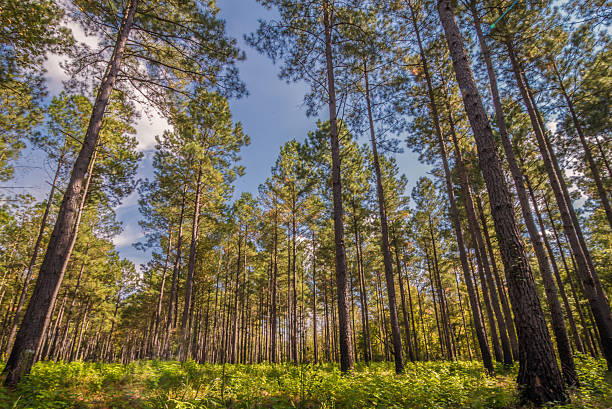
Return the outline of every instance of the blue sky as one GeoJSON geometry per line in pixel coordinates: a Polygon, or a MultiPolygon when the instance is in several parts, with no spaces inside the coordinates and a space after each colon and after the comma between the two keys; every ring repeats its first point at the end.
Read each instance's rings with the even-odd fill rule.
{"type": "MultiPolygon", "coordinates": [[[[240,121],[251,140],[251,144],[242,150],[242,164],[246,169],[246,175],[235,182],[236,192],[253,192],[256,196],[258,187],[267,178],[279,152],[279,147],[287,141],[293,139],[303,140],[309,130],[314,130],[317,118],[307,117],[302,98],[308,89],[305,83],[286,83],[278,78],[278,67],[273,65],[270,60],[247,46],[242,35],[255,31],[258,26],[258,19],[270,18],[273,14],[253,0],[218,0],[218,6],[221,10],[220,17],[226,20],[228,35],[238,39],[240,47],[246,52],[247,60],[239,64],[240,74],[249,91],[249,97],[229,101],[235,121],[240,121]]],[[[114,240],[120,254],[138,265],[147,261],[148,255],[136,250],[131,244],[142,239],[142,233],[137,223],[139,217],[136,194],[131,194],[116,210],[119,220],[123,222],[124,232],[114,240]]],[[[27,149],[18,165],[36,164],[36,167],[19,167],[13,184],[17,186],[29,186],[28,191],[41,198],[47,195],[50,165],[44,162],[44,156],[37,152],[27,149]]],[[[144,115],[136,127],[141,150],[145,155],[138,172],[140,178],[150,177],[152,173],[151,162],[153,144],[155,135],[160,134],[166,125],[164,120],[155,115],[144,115]]],[[[408,177],[410,190],[419,177],[425,175],[430,168],[419,163],[415,154],[407,149],[396,157],[401,170],[408,177]]],[[[61,81],[65,78],[58,64],[60,59],[52,56],[47,64],[47,83],[51,96],[61,91],[61,81]]],[[[323,112],[320,119],[328,119],[327,114],[323,112]]],[[[79,36],[79,30],[75,29],[75,35],[79,36]]],[[[368,141],[362,137],[361,142],[368,141]]]]}

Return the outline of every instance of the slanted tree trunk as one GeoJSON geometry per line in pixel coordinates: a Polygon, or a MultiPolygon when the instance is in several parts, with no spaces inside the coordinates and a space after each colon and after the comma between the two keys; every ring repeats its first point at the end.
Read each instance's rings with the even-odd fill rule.
{"type": "Polygon", "coordinates": [[[612,315],[608,299],[602,287],[597,274],[593,266],[588,249],[585,242],[563,177],[551,147],[547,140],[544,128],[537,109],[530,93],[529,88],[519,62],[511,40],[507,39],[506,44],[516,81],[531,122],[540,152],[561,216],[564,229],[568,236],[571,248],[577,263],[577,269],[598,328],[603,352],[608,364],[608,369],[612,370],[612,315]]]}
{"type": "Polygon", "coordinates": [[[50,318],[52,304],[56,297],[65,272],[65,266],[69,258],[74,228],[83,194],[83,187],[91,161],[97,146],[104,113],[119,72],[125,48],[137,8],[138,0],[130,0],[125,11],[112,56],[97,94],[92,114],[82,146],[73,168],[47,249],[32,296],[36,302],[29,303],[21,326],[15,339],[14,345],[4,370],[7,375],[5,382],[6,386],[15,386],[23,374],[29,373],[50,318]]]}
{"type": "Polygon", "coordinates": [[[347,274],[344,236],[342,190],[340,166],[340,153],[338,129],[334,70],[332,48],[332,33],[333,9],[327,0],[323,6],[323,20],[325,43],[325,48],[327,83],[329,102],[331,155],[332,159],[332,186],[333,208],[335,252],[335,262],[339,329],[340,363],[342,373],[352,371],[354,364],[354,360],[351,345],[349,327],[349,311],[347,285],[347,274]]]}
{"type": "MultiPolygon", "coordinates": [[[[451,218],[459,250],[460,260],[468,293],[476,335],[479,345],[484,366],[491,375],[494,372],[492,358],[487,339],[483,322],[481,317],[479,304],[472,274],[468,263],[468,259],[465,248],[459,213],[456,203],[450,170],[440,124],[433,86],[425,53],[423,48],[418,24],[414,8],[410,0],[407,3],[411,12],[411,20],[416,36],[417,42],[419,49],[420,58],[427,87],[431,117],[433,121],[443,166],[451,218]]],[[[427,359],[429,359],[428,354],[427,345],[425,343],[427,359]]]]}
{"type": "Polygon", "coordinates": [[[568,94],[558,69],[556,62],[553,59],[552,64],[553,72],[557,80],[561,94],[565,100],[574,126],[581,142],[585,155],[586,161],[589,165],[592,177],[595,183],[600,200],[605,212],[610,227],[612,230],[612,209],[609,202],[608,195],[603,185],[599,170],[594,160],[578,117],[575,111],[573,103],[568,94]]]}
{"type": "Polygon", "coordinates": [[[23,285],[15,311],[6,347],[6,355],[8,356],[11,352],[19,324],[21,323],[21,315],[31,280],[33,271],[44,235],[48,217],[51,209],[61,169],[64,163],[66,145],[61,150],[53,180],[41,221],[38,234],[26,272],[23,285]]]}
{"type": "Polygon", "coordinates": [[[461,90],[464,104],[476,141],[479,161],[491,203],[492,214],[507,278],[519,341],[519,375],[517,381],[524,399],[540,404],[551,401],[565,401],[567,396],[548,331],[515,217],[510,192],[505,180],[489,121],[473,76],[462,36],[456,22],[450,0],[438,0],[438,11],[448,45],[457,81],[461,90]]]}

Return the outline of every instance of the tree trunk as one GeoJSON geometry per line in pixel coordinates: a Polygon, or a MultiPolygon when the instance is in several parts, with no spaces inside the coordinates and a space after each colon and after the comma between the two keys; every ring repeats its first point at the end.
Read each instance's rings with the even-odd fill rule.
{"type": "Polygon", "coordinates": [[[349,310],[347,288],[347,274],[344,236],[342,192],[340,165],[340,153],[337,117],[335,82],[332,49],[332,26],[333,16],[329,3],[325,0],[323,8],[323,20],[325,40],[325,50],[328,91],[329,95],[330,137],[332,164],[332,186],[333,208],[335,252],[335,262],[338,310],[340,355],[340,366],[343,373],[353,370],[354,362],[350,340],[349,325],[349,310]]]}
{"type": "Polygon", "coordinates": [[[557,67],[556,62],[552,61],[552,67],[560,88],[561,93],[566,102],[575,128],[584,150],[586,161],[589,165],[590,171],[596,186],[599,197],[610,227],[612,230],[612,208],[611,208],[607,193],[603,185],[600,173],[595,163],[579,120],[574,108],[573,104],[566,90],[562,79],[557,67]]]}
{"type": "Polygon", "coordinates": [[[117,79],[125,48],[137,8],[138,0],[131,0],[128,4],[117,38],[112,56],[95,100],[92,114],[82,146],[73,168],[68,186],[65,193],[32,296],[36,302],[29,304],[4,371],[7,375],[5,382],[6,386],[15,386],[23,374],[29,373],[50,318],[52,304],[56,297],[64,275],[72,240],[72,236],[79,206],[83,195],[83,187],[92,157],[97,145],[104,112],[117,79]]]}
{"type": "MultiPolygon", "coordinates": [[[[444,170],[447,194],[449,201],[450,214],[459,250],[460,260],[468,293],[468,297],[470,302],[476,335],[480,348],[484,366],[491,375],[494,371],[491,354],[481,316],[472,274],[469,267],[459,215],[458,209],[456,203],[450,170],[447,159],[446,148],[444,144],[434,92],[425,53],[423,48],[414,8],[411,1],[407,1],[408,5],[410,9],[412,18],[412,24],[415,31],[422,66],[427,86],[431,116],[433,121],[444,170]]],[[[427,357],[428,352],[426,348],[427,357]]]]}
{"type": "Polygon", "coordinates": [[[553,401],[565,401],[567,397],[550,338],[520,234],[515,217],[511,197],[496,149],[494,137],[471,70],[463,38],[456,23],[450,0],[438,0],[438,11],[444,30],[458,84],[461,90],[464,104],[476,141],[479,161],[489,195],[494,223],[507,277],[519,342],[519,374],[517,382],[521,388],[522,397],[537,404],[553,401]]]}
{"type": "Polygon", "coordinates": [[[202,165],[200,161],[198,172],[194,204],[194,212],[192,226],[191,238],[188,265],[188,273],[185,288],[185,299],[183,313],[181,323],[181,338],[180,347],[181,355],[180,359],[185,360],[187,357],[188,352],[187,343],[189,338],[187,325],[191,303],[194,272],[195,272],[196,254],[198,239],[200,208],[201,185],[202,169],[202,165]]]}
{"type": "Polygon", "coordinates": [[[612,370],[612,316],[609,303],[592,263],[585,243],[563,178],[554,155],[545,135],[543,125],[536,107],[528,89],[528,85],[522,71],[515,51],[509,38],[506,43],[516,81],[533,127],[537,142],[560,212],[564,228],[568,236],[572,250],[576,260],[580,277],[600,334],[600,338],[608,368],[612,370]]]}
{"type": "Polygon", "coordinates": [[[389,243],[388,223],[382,182],[382,178],[378,154],[371,106],[367,64],[364,63],[365,97],[367,106],[369,126],[374,168],[376,177],[376,187],[382,238],[381,245],[382,249],[390,316],[390,320],[394,352],[395,371],[399,374],[403,371],[404,366],[402,350],[402,343],[397,312],[395,287],[393,274],[392,261],[389,243]]]}

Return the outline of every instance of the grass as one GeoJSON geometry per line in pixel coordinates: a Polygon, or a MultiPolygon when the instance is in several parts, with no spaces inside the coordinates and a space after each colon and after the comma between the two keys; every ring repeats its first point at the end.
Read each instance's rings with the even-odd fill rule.
{"type": "MultiPolygon", "coordinates": [[[[256,365],[201,365],[191,362],[138,361],[127,365],[77,362],[67,363],[42,362],[35,365],[31,374],[24,379],[15,390],[0,389],[0,408],[153,408],[176,409],[199,408],[475,408],[519,408],[515,381],[516,367],[506,370],[500,367],[495,377],[486,377],[480,362],[423,362],[407,365],[406,374],[396,376],[390,363],[373,363],[369,366],[359,365],[351,376],[342,376],[337,368],[331,364],[311,365],[260,364],[256,365]]],[[[558,408],[612,408],[612,384],[606,377],[605,361],[582,357],[576,360],[582,387],[571,391],[572,403],[558,408]]]]}

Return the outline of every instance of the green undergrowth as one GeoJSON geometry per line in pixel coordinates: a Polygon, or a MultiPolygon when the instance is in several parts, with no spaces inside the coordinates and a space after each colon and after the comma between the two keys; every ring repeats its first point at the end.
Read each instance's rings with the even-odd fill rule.
{"type": "MultiPolygon", "coordinates": [[[[485,376],[482,364],[475,362],[421,362],[407,365],[405,374],[396,376],[390,363],[373,363],[369,366],[359,365],[350,376],[342,376],[336,366],[330,364],[318,365],[263,364],[253,365],[202,365],[191,362],[139,361],[127,365],[77,362],[67,363],[42,362],[35,365],[31,375],[25,377],[15,390],[0,389],[0,408],[162,408],[166,409],[199,408],[483,408],[519,408],[515,381],[516,367],[506,370],[500,367],[495,377],[485,376]]],[[[605,362],[583,357],[576,360],[582,387],[571,391],[572,404],[552,407],[575,408],[612,408],[612,395],[610,379],[606,379],[605,362]]]]}

